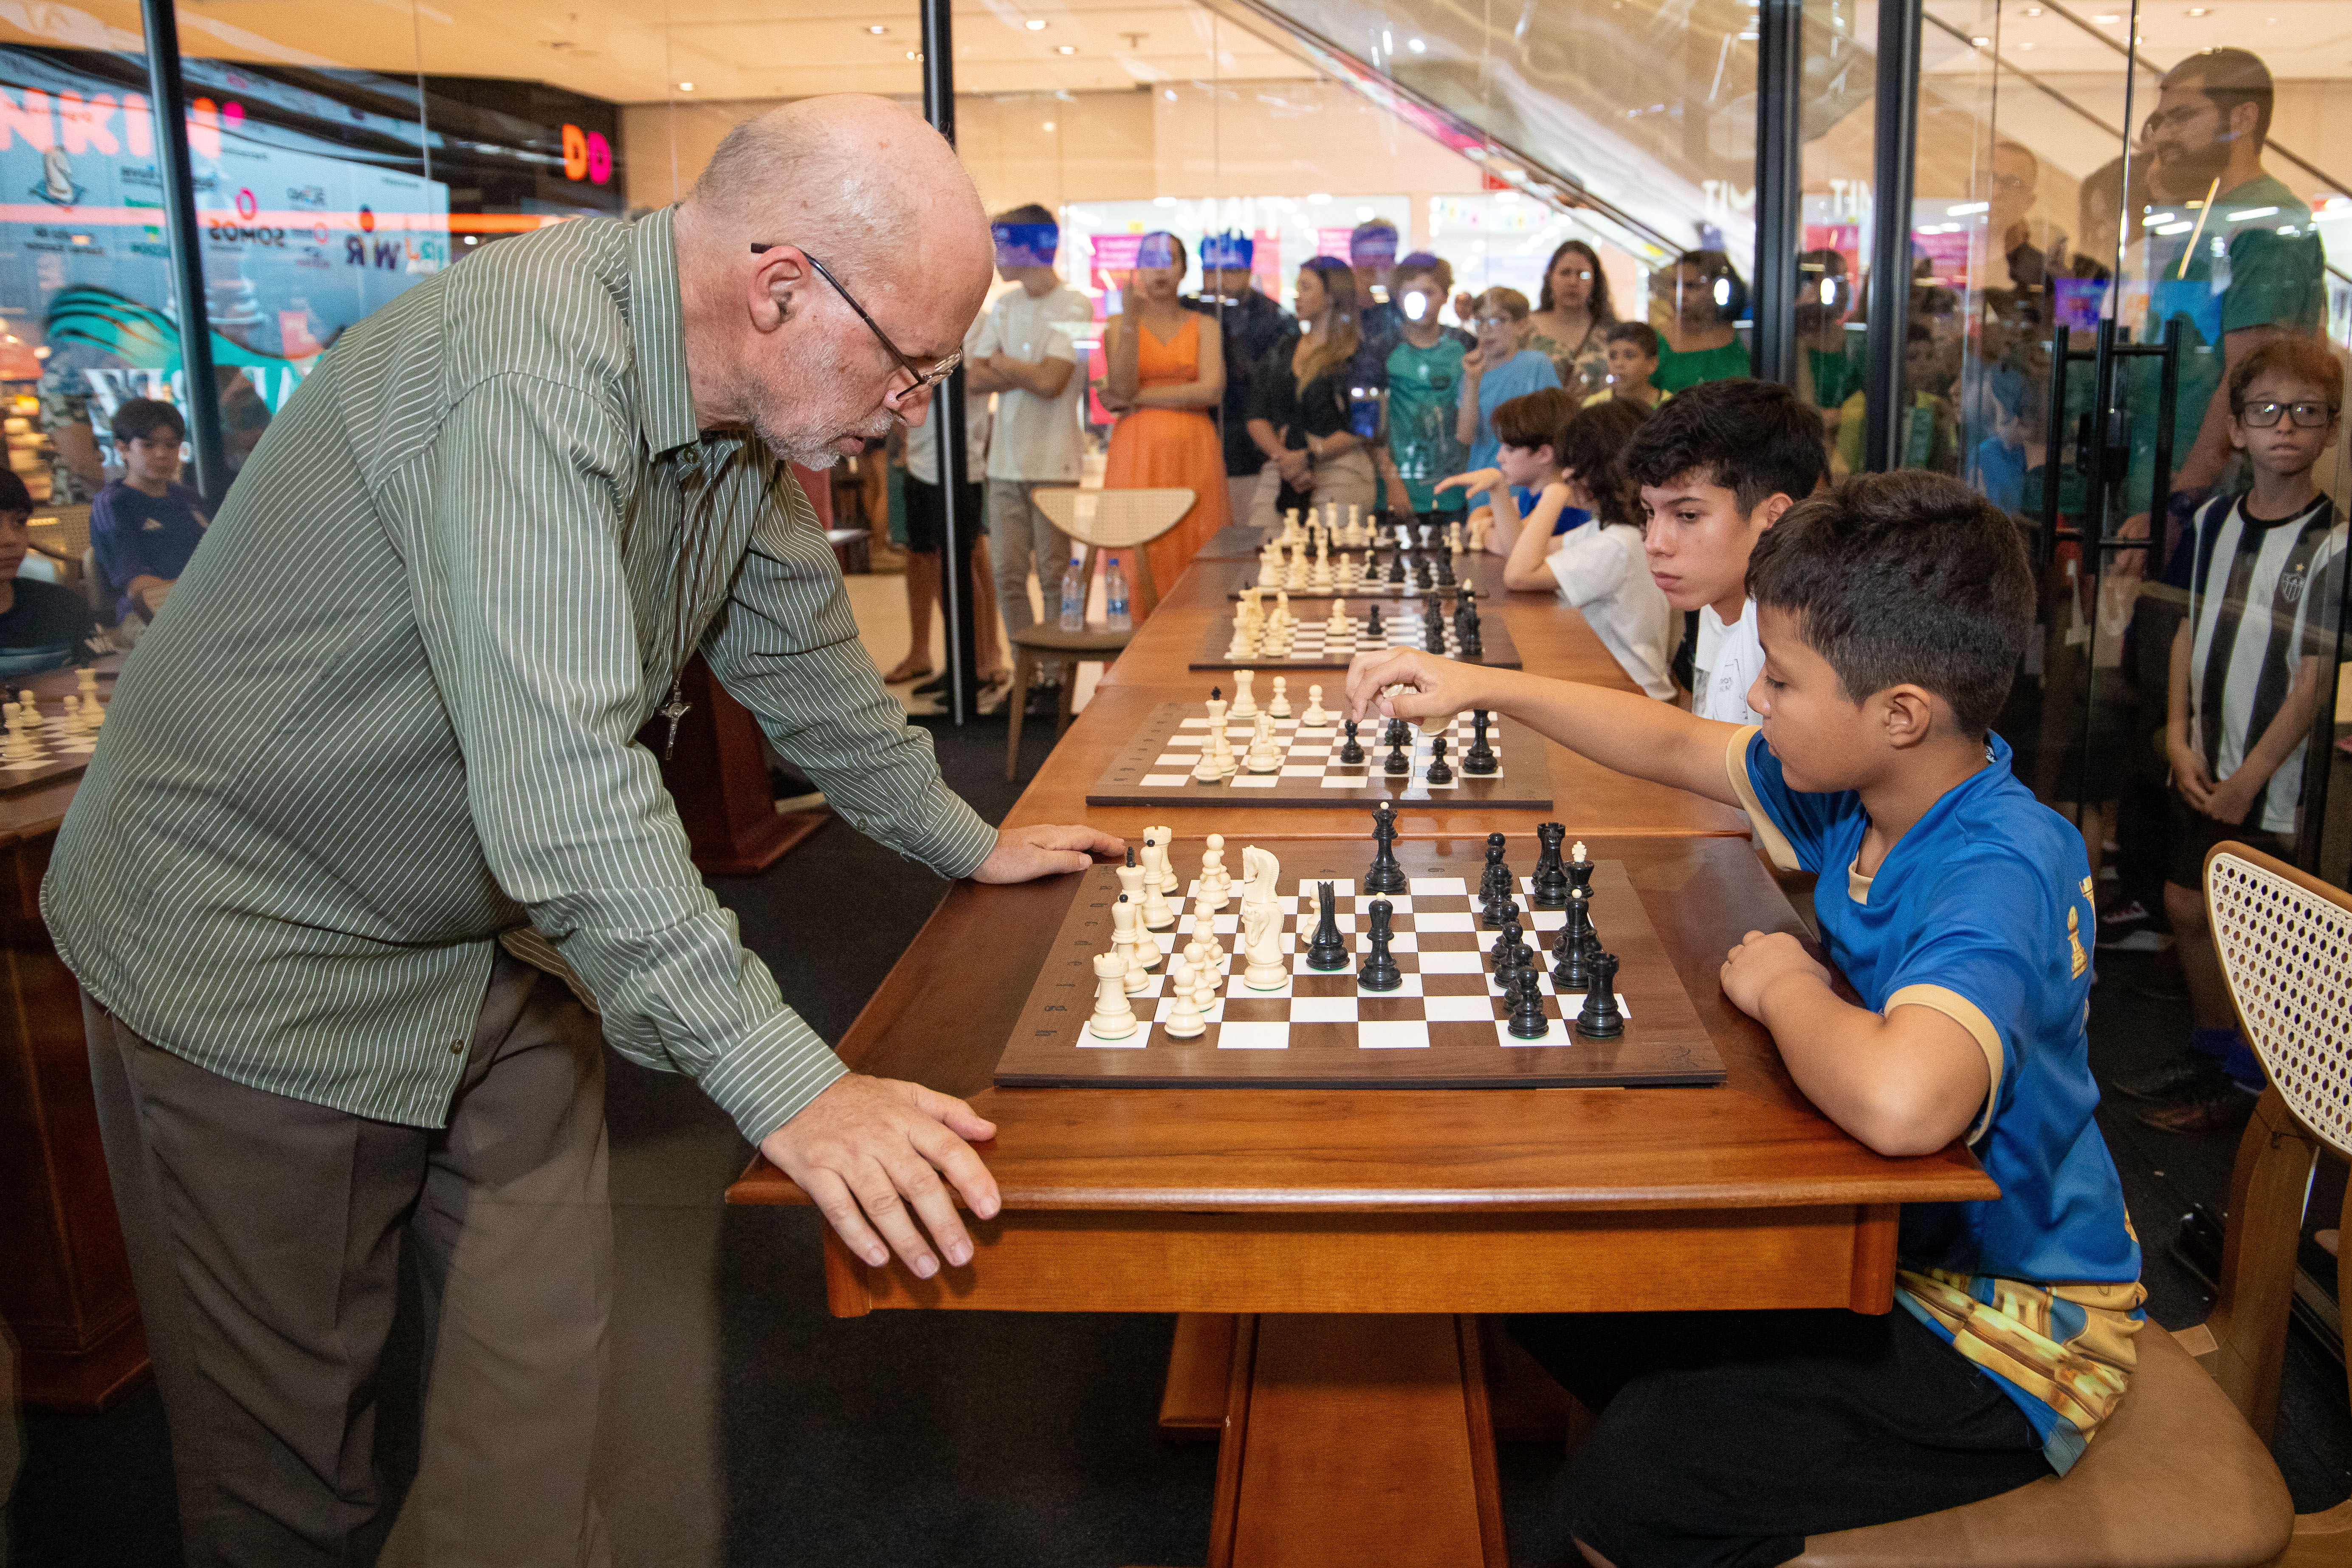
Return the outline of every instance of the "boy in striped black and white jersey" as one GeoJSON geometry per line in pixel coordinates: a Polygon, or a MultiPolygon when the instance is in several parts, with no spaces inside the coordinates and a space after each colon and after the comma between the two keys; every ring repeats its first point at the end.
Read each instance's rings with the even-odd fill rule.
{"type": "Polygon", "coordinates": [[[2262,1070],[2236,1027],[2200,894],[2203,858],[2214,844],[2232,837],[2292,860],[2308,746],[2341,609],[2347,532],[2313,470],[2336,440],[2342,371],[2324,342],[2310,337],[2278,337],[2250,352],[2230,376],[2230,440],[2247,454],[2254,482],[2247,494],[2213,499],[2198,510],[2171,574],[2188,599],[2171,652],[2167,736],[2175,800],[2175,847],[2165,896],[2191,993],[2193,1047],[2220,1063],[2237,1093],[2230,1094],[2206,1069],[2201,1091],[2191,1088],[2148,1115],[2151,1123],[2188,1131],[2232,1119],[2262,1088],[2262,1070]]]}

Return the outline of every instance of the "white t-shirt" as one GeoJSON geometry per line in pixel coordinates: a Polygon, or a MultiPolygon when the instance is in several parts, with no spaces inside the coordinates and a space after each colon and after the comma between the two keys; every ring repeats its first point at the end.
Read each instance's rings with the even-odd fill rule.
{"type": "Polygon", "coordinates": [[[1581,613],[1620,666],[1651,697],[1672,701],[1676,692],[1669,668],[1680,630],[1677,617],[1649,572],[1640,528],[1595,523],[1572,530],[1545,563],[1558,582],[1561,597],[1581,613]]]}
{"type": "MultiPolygon", "coordinates": [[[[990,479],[1075,483],[1081,476],[1084,445],[1079,414],[1087,382],[1082,367],[1075,369],[1060,395],[1050,399],[1019,389],[1001,392],[987,468],[990,479]]],[[[1019,285],[1006,290],[985,315],[973,356],[1003,354],[1034,364],[1052,358],[1076,363],[1076,340],[1092,327],[1092,305],[1085,295],[1064,284],[1035,299],[1019,285]]]]}
{"type": "Polygon", "coordinates": [[[1696,687],[1693,708],[1696,716],[1737,724],[1760,724],[1764,718],[1748,707],[1746,698],[1765,661],[1758,627],[1758,602],[1749,595],[1738,623],[1727,627],[1711,605],[1701,607],[1694,665],[1696,687]]]}
{"type": "MultiPolygon", "coordinates": [[[[907,432],[906,446],[907,467],[910,477],[933,487],[940,483],[939,458],[942,415],[938,395],[934,394],[933,406],[923,426],[907,432]]],[[[971,377],[966,375],[966,478],[975,483],[982,478],[991,426],[990,395],[971,390],[971,377]]],[[[967,331],[963,347],[967,360],[974,356],[989,317],[984,312],[967,331]]]]}

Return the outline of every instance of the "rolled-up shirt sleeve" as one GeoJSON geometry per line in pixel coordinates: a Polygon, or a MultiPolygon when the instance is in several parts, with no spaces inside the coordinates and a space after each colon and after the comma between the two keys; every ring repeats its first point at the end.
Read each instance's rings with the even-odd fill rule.
{"type": "Polygon", "coordinates": [[[484,382],[452,409],[406,558],[425,649],[465,762],[471,817],[490,872],[595,995],[607,1040],[634,1061],[689,1076],[756,1142],[847,1070],[783,999],[765,965],[742,948],[734,919],[704,887],[656,761],[632,739],[642,719],[644,678],[618,538],[637,462],[635,429],[621,410],[594,390],[516,373],[484,382]]]}
{"type": "Polygon", "coordinates": [[[828,805],[866,835],[951,879],[971,875],[994,848],[996,832],[943,783],[929,732],[908,722],[864,649],[832,552],[797,481],[784,470],[772,488],[783,504],[768,508],[752,536],[722,616],[703,640],[704,655],[727,690],[753,712],[778,752],[808,773],[824,793],[828,805]]]}

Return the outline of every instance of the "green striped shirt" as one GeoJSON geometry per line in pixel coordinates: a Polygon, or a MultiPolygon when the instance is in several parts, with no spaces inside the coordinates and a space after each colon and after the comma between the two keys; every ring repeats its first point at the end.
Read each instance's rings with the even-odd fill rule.
{"type": "Polygon", "coordinates": [[[688,1074],[756,1141],[845,1070],[782,995],[690,865],[687,840],[653,756],[632,742],[673,681],[682,595],[693,647],[851,824],[948,877],[969,875],[993,847],[994,832],[942,784],[928,734],[908,724],[862,649],[831,552],[791,470],[743,428],[698,431],[690,400],[670,213],[635,222],[573,221],[494,246],[408,291],[345,334],[274,420],[120,682],[102,738],[62,828],[41,900],[60,952],[94,999],[156,1044],[240,1083],[369,1117],[428,1127],[445,1121],[500,935],[543,936],[599,1001],[606,1039],[635,1061],[688,1074]],[[698,537],[710,564],[692,574],[680,561],[698,537]]]}

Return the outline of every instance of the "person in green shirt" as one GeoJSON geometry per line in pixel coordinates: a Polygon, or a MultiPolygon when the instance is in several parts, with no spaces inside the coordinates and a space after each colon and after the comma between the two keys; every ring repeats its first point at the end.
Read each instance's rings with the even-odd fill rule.
{"type": "Polygon", "coordinates": [[[849,1070],[793,1009],[698,873],[654,749],[686,711],[696,655],[850,824],[940,876],[1008,882],[1080,869],[1118,842],[1084,827],[994,829],[954,795],[860,646],[840,573],[788,461],[826,467],[901,420],[919,424],[987,290],[988,219],[950,145],[908,111],[876,97],[802,99],[731,131],[685,201],[631,222],[577,218],[481,249],[351,326],[273,419],[121,680],[42,884],[41,913],[84,998],[97,1117],[169,1425],[186,1559],[202,1563],[362,1562],[386,1503],[373,1460],[373,1425],[405,1249],[422,1275],[427,1351],[417,1477],[392,1527],[394,1560],[574,1564],[606,1561],[593,1464],[614,1285],[603,1047],[688,1078],[810,1196],[858,1258],[929,1278],[975,1255],[955,1202],[992,1217],[999,1194],[969,1140],[994,1131],[959,1100],[849,1070]]]}
{"type": "Polygon", "coordinates": [[[1665,393],[1675,393],[1705,382],[1746,376],[1752,373],[1749,351],[1738,342],[1733,324],[1747,312],[1748,290],[1725,251],[1711,248],[1689,250],[1679,257],[1653,285],[1664,287],[1672,313],[1660,328],[1664,341],[1654,384],[1665,393]]]}
{"type": "Polygon", "coordinates": [[[1459,330],[1442,326],[1437,316],[1447,297],[1447,282],[1435,258],[1416,254],[1401,261],[1393,276],[1391,298],[1402,320],[1402,338],[1387,357],[1387,439],[1377,451],[1390,509],[1400,513],[1461,512],[1465,502],[1459,490],[1435,491],[1437,481],[1463,470],[1467,448],[1455,438],[1456,409],[1464,377],[1463,358],[1475,342],[1459,330]]]}
{"type": "MultiPolygon", "coordinates": [[[[2226,383],[2230,372],[2259,343],[2281,333],[2313,334],[2319,331],[2325,310],[2325,250],[2309,207],[2263,166],[2262,155],[2275,99],[2271,74],[2257,55],[2226,47],[2191,55],[2168,72],[2146,129],[2155,185],[2167,192],[2188,194],[2176,223],[2188,222],[2187,231],[2150,236],[2150,342],[2158,341],[2166,321],[2181,318],[2186,349],[2178,393],[2173,483],[2177,493],[2216,487],[2231,455],[2226,383]]],[[[2153,420],[2134,444],[2153,450],[2153,420]]],[[[2134,506],[2147,505],[2145,479],[2134,506]]],[[[2145,407],[2155,404],[2151,381],[2145,407]]]]}

